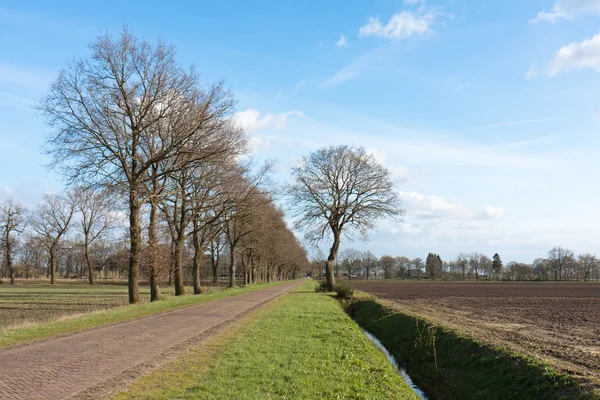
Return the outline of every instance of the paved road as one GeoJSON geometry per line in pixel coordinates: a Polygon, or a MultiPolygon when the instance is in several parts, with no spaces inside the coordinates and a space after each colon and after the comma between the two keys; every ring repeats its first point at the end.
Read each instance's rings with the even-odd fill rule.
{"type": "Polygon", "coordinates": [[[41,342],[5,350],[0,350],[0,399],[21,400],[69,398],[85,390],[108,380],[140,364],[148,361],[175,346],[239,315],[282,294],[300,283],[296,281],[275,286],[165,313],[41,342]]]}

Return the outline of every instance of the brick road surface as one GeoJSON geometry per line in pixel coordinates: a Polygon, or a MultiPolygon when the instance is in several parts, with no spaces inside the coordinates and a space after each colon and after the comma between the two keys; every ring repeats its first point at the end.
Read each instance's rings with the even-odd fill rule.
{"type": "Polygon", "coordinates": [[[210,302],[118,324],[0,351],[0,399],[5,400],[61,399],[71,397],[84,390],[106,381],[135,366],[148,361],[175,346],[276,297],[299,284],[298,280],[256,291],[233,296],[210,302]]]}

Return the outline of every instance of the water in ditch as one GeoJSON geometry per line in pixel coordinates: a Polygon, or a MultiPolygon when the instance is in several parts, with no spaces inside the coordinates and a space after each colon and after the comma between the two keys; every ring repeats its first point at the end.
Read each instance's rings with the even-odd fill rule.
{"type": "Polygon", "coordinates": [[[402,378],[413,390],[422,400],[427,400],[427,398],[421,389],[417,386],[414,383],[404,368],[400,367],[396,359],[385,347],[379,340],[379,339],[369,332],[361,328],[361,329],[368,339],[376,345],[385,355],[394,368],[398,371],[402,378]]]}

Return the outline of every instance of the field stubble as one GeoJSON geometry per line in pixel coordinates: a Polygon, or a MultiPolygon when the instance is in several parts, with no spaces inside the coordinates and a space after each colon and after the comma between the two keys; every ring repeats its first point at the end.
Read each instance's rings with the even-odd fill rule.
{"type": "MultiPolygon", "coordinates": [[[[0,329],[23,327],[36,324],[67,319],[86,313],[128,305],[128,295],[126,283],[113,281],[109,283],[101,283],[94,285],[64,281],[52,286],[45,282],[27,282],[21,281],[16,285],[0,284],[0,329]]],[[[174,296],[174,287],[162,287],[163,296],[166,298],[174,296]]],[[[140,286],[140,292],[143,299],[148,300],[150,291],[148,286],[140,286]]],[[[206,282],[205,290],[219,290],[223,288],[213,287],[209,288],[206,282]]],[[[192,287],[186,287],[186,293],[193,293],[192,287]]]]}

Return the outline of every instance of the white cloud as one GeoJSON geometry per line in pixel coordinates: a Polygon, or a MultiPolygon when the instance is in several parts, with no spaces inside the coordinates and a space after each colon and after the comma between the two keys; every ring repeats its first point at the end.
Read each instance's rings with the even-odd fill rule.
{"type": "Polygon", "coordinates": [[[248,109],[246,110],[235,114],[234,119],[239,126],[250,132],[262,130],[270,128],[279,129],[285,128],[286,123],[289,117],[292,116],[303,118],[305,117],[303,113],[295,110],[277,114],[267,114],[262,117],[259,111],[254,109],[248,109]]]}
{"type": "Polygon", "coordinates": [[[384,26],[378,18],[370,17],[367,23],[359,29],[359,36],[375,36],[394,39],[405,39],[415,35],[421,35],[430,32],[432,23],[434,19],[434,14],[430,12],[425,14],[416,14],[410,11],[402,11],[392,16],[384,26]]]}
{"type": "Polygon", "coordinates": [[[341,34],[339,40],[334,44],[339,47],[346,47],[348,46],[348,42],[347,37],[343,34],[341,34]]]}
{"type": "Polygon", "coordinates": [[[591,38],[578,42],[573,42],[560,48],[555,54],[552,60],[548,63],[545,71],[547,76],[552,77],[562,73],[591,69],[600,72],[600,33],[591,38]]]}
{"type": "Polygon", "coordinates": [[[535,19],[530,20],[531,23],[537,23],[543,21],[549,21],[553,23],[560,19],[574,20],[577,17],[586,14],[595,13],[600,15],[600,0],[557,0],[554,4],[550,12],[543,11],[539,12],[535,19]]]}
{"type": "Polygon", "coordinates": [[[268,149],[271,145],[271,141],[267,140],[257,137],[252,137],[249,139],[250,153],[255,154],[262,150],[268,149]]]}
{"type": "Polygon", "coordinates": [[[393,181],[405,183],[409,179],[410,175],[409,170],[406,166],[393,163],[389,165],[387,161],[391,159],[388,153],[384,150],[380,150],[374,147],[370,147],[366,149],[368,154],[372,155],[377,162],[385,167],[389,172],[393,181]]]}
{"type": "Polygon", "coordinates": [[[400,192],[399,195],[407,212],[407,216],[418,219],[448,219],[468,221],[474,221],[484,219],[496,219],[502,217],[504,213],[504,209],[491,206],[486,206],[484,210],[478,210],[475,208],[459,202],[449,202],[438,196],[432,195],[427,195],[416,192],[400,192]]]}
{"type": "Polygon", "coordinates": [[[388,155],[386,151],[379,150],[375,147],[371,147],[366,149],[367,153],[373,156],[374,159],[380,164],[384,165],[388,159],[388,155]]]}
{"type": "Polygon", "coordinates": [[[504,214],[504,209],[491,206],[487,205],[489,206],[486,206],[485,215],[489,218],[493,218],[493,219],[502,217],[504,214]]]}

